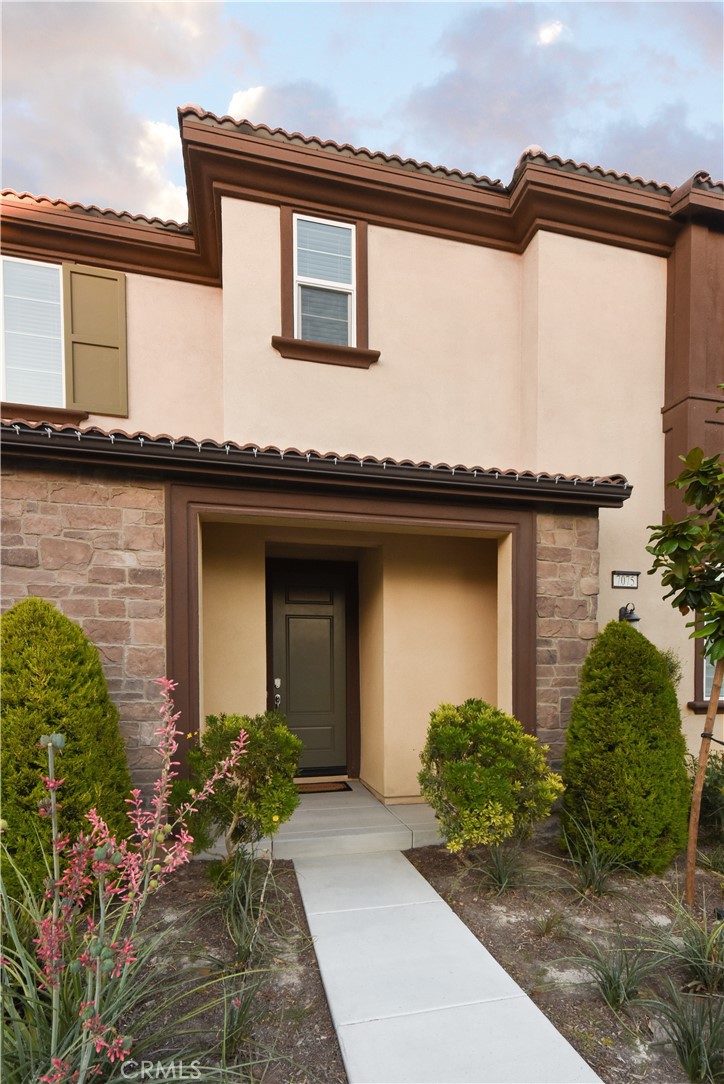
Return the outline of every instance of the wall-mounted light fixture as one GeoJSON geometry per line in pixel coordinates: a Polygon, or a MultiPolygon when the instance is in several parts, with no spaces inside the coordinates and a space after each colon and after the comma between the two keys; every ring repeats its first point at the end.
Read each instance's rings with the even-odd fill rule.
{"type": "Polygon", "coordinates": [[[629,603],[619,608],[619,621],[625,621],[634,624],[640,621],[639,617],[635,612],[635,607],[634,603],[629,603]]]}
{"type": "Polygon", "coordinates": [[[611,573],[612,579],[611,584],[612,588],[634,589],[638,589],[638,579],[641,573],[637,571],[629,571],[615,570],[611,573]]]}

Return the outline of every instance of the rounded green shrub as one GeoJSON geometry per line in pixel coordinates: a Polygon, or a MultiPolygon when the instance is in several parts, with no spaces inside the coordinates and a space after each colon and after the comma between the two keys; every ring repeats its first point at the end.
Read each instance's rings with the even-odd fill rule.
{"type": "MultiPolygon", "coordinates": [[[[38,744],[42,734],[62,733],[66,743],[56,762],[57,776],[65,780],[58,792],[60,835],[75,838],[79,832],[89,830],[86,814],[93,806],[119,838],[127,834],[126,802],[131,784],[118,722],[118,711],[109,696],[98,653],[79,626],[42,599],[28,597],[5,613],[0,622],[2,657],[1,691],[3,716],[1,760],[2,815],[8,826],[3,839],[20,872],[36,890],[48,874],[44,854],[50,855],[50,819],[38,815],[48,796],[42,777],[47,775],[47,751],[38,744]]],[[[2,874],[11,890],[18,889],[9,866],[2,874]]]]}
{"type": "Polygon", "coordinates": [[[646,873],[661,872],[686,844],[690,792],[685,762],[686,751],[675,690],[666,658],[645,637],[625,622],[611,622],[598,636],[582,668],[580,692],[573,705],[561,772],[566,788],[563,805],[563,827],[572,838],[581,825],[590,830],[601,853],[615,854],[621,862],[646,873]]]}
{"type": "Polygon", "coordinates": [[[209,716],[198,747],[189,753],[189,780],[178,780],[174,785],[173,800],[180,803],[202,788],[222,760],[229,755],[232,743],[243,729],[247,735],[245,750],[232,776],[218,783],[213,794],[188,821],[196,851],[207,849],[223,829],[229,854],[241,846],[252,845],[264,836],[272,836],[283,822],[289,819],[300,801],[293,781],[297,771],[303,742],[289,730],[281,713],[267,712],[254,717],[222,714],[209,716]]]}
{"type": "Polygon", "coordinates": [[[545,759],[546,747],[524,731],[520,722],[482,700],[470,699],[458,706],[443,704],[431,713],[426,744],[421,755],[422,768],[418,776],[422,793],[435,811],[449,851],[459,852],[469,848],[499,844],[514,834],[524,836],[530,832],[533,822],[547,816],[562,787],[560,777],[550,769],[545,759]]]}

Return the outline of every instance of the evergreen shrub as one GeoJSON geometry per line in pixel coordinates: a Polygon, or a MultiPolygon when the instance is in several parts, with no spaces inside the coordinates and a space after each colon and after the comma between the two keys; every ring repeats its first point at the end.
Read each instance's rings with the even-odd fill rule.
{"type": "Polygon", "coordinates": [[[613,621],[598,636],[582,668],[580,692],[573,705],[561,772],[566,788],[563,803],[563,826],[569,838],[575,838],[576,824],[589,824],[601,854],[615,853],[618,860],[644,873],[660,873],[686,845],[690,791],[685,762],[686,750],[670,665],[660,651],[628,623],[613,621]]]}
{"type": "MultiPolygon", "coordinates": [[[[67,743],[58,760],[58,774],[66,779],[61,792],[60,834],[73,838],[90,829],[85,814],[93,806],[119,839],[127,833],[126,801],[131,785],[115,704],[111,701],[98,653],[80,627],[44,600],[28,597],[5,613],[0,622],[2,657],[1,691],[3,714],[1,764],[2,817],[8,826],[2,837],[17,868],[35,890],[41,887],[48,872],[43,852],[49,853],[50,817],[38,817],[38,811],[47,805],[48,793],[42,779],[48,750],[38,745],[41,735],[63,733],[67,743]]],[[[18,890],[11,866],[2,871],[8,888],[18,890]]]]}
{"type": "Polygon", "coordinates": [[[209,848],[223,829],[227,850],[230,855],[240,847],[253,846],[261,837],[273,835],[282,823],[289,819],[300,800],[293,781],[297,772],[302,743],[288,728],[283,713],[267,712],[254,717],[222,714],[208,716],[199,746],[189,752],[189,779],[175,782],[174,801],[185,801],[193,791],[200,790],[222,760],[228,756],[232,745],[243,730],[247,735],[244,753],[231,776],[218,783],[214,795],[188,820],[196,852],[209,848]]]}
{"type": "Polygon", "coordinates": [[[519,721],[480,699],[470,699],[458,706],[443,704],[431,713],[426,743],[421,756],[422,768],[418,776],[423,796],[430,802],[440,824],[448,848],[453,854],[472,847],[498,845],[515,834],[522,837],[530,833],[533,822],[548,815],[555,800],[563,789],[560,777],[550,769],[545,759],[546,748],[524,730],[519,721]]]}

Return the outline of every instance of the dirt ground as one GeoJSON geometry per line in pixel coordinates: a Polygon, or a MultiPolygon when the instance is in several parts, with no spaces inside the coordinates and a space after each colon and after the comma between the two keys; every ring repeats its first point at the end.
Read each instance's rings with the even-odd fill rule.
{"type": "MultiPolygon", "coordinates": [[[[616,1012],[607,1006],[576,957],[583,955],[585,937],[603,945],[620,933],[628,943],[654,936],[669,928],[683,884],[683,865],[677,863],[661,877],[614,876],[610,893],[597,898],[577,893],[550,828],[526,847],[522,885],[497,896],[476,871],[468,870],[441,846],[409,851],[406,856],[607,1084],[686,1084],[687,1079],[655,1015],[640,1006],[616,1012]]],[[[244,1060],[251,1059],[248,1079],[275,1084],[345,1084],[346,1078],[291,863],[275,863],[276,891],[269,896],[265,922],[265,950],[251,1019],[245,1023],[244,1060]]],[[[205,863],[192,862],[159,895],[157,913],[169,921],[214,898],[205,863]]],[[[205,951],[218,960],[233,960],[233,949],[220,914],[204,918],[197,936],[205,951]]],[[[699,902],[713,923],[715,909],[724,906],[722,875],[701,869],[696,873],[699,902]]],[[[683,968],[669,964],[642,984],[641,997],[664,992],[663,980],[669,976],[679,989],[690,988],[691,977],[683,968]]],[[[219,1026],[218,1010],[205,1021],[210,1033],[219,1026]]]]}

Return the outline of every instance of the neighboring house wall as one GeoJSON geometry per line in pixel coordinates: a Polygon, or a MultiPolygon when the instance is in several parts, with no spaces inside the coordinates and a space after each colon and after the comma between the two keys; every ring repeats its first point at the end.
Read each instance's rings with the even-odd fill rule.
{"type": "Polygon", "coordinates": [[[163,484],[92,469],[71,470],[13,467],[4,464],[2,522],[3,610],[31,595],[45,598],[78,624],[97,647],[113,700],[120,710],[120,723],[135,784],[146,787],[158,776],[157,737],[159,692],[153,681],[165,673],[165,508],[163,484]]]}

